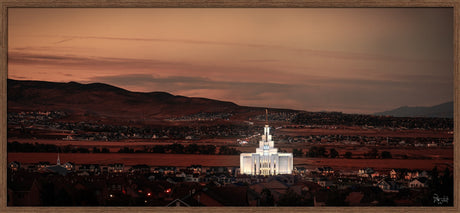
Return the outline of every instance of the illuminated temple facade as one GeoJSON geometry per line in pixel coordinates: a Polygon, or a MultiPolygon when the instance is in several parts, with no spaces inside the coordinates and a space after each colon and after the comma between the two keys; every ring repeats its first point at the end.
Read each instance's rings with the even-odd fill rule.
{"type": "Polygon", "coordinates": [[[270,175],[287,174],[291,174],[293,169],[293,157],[292,153],[278,153],[278,148],[274,148],[274,142],[272,139],[272,135],[270,135],[270,127],[266,124],[264,128],[264,133],[261,140],[259,142],[259,148],[256,148],[256,153],[244,153],[240,154],[240,174],[259,175],[270,175]]]}

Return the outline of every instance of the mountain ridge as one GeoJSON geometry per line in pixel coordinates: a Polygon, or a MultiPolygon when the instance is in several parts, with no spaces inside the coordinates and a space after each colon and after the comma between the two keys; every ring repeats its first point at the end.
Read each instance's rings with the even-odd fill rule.
{"type": "Polygon", "coordinates": [[[424,117],[447,118],[453,118],[453,101],[449,101],[444,103],[432,106],[417,106],[413,107],[407,106],[402,106],[395,109],[381,112],[374,113],[374,115],[390,116],[399,117],[424,117]]]}
{"type": "Polygon", "coordinates": [[[242,107],[232,102],[214,100],[205,98],[175,95],[165,92],[133,92],[111,85],[100,83],[83,84],[75,82],[64,83],[40,81],[25,81],[8,79],[7,92],[9,110],[40,110],[44,111],[57,110],[68,110],[81,113],[92,112],[106,116],[114,115],[123,117],[123,112],[128,117],[132,116],[136,117],[142,116],[162,118],[173,116],[179,116],[201,112],[222,112],[235,110],[242,107]]]}

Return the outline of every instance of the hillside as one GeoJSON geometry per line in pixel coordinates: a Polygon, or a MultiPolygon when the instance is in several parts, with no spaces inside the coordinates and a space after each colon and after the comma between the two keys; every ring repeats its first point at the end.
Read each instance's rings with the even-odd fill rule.
{"type": "Polygon", "coordinates": [[[377,115],[387,115],[397,117],[426,117],[449,118],[453,118],[453,102],[449,102],[445,103],[429,107],[410,107],[406,106],[400,107],[396,109],[377,113],[374,114],[377,115]]]}
{"type": "Polygon", "coordinates": [[[174,116],[179,116],[193,114],[200,112],[229,112],[243,108],[231,102],[220,101],[203,98],[192,98],[174,95],[164,92],[153,92],[149,93],[133,92],[109,85],[100,83],[82,84],[74,82],[64,83],[59,83],[39,81],[21,81],[8,79],[8,85],[7,94],[9,111],[47,111],[58,110],[80,114],[91,114],[97,116],[142,118],[157,118],[159,119],[174,116]]]}

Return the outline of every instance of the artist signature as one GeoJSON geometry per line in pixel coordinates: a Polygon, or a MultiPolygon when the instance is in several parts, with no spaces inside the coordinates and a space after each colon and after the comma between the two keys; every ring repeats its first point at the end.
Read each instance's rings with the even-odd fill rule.
{"type": "Polygon", "coordinates": [[[445,196],[439,197],[438,194],[435,193],[433,196],[433,203],[440,205],[442,205],[444,203],[448,203],[448,199],[449,200],[448,196],[445,196]]]}

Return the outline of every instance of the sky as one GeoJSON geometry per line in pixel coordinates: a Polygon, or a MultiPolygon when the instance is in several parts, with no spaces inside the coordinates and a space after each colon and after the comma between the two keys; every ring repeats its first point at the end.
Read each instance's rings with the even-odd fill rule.
{"type": "Polygon", "coordinates": [[[20,80],[35,80],[59,82],[106,83],[132,91],[144,92],[163,91],[176,95],[208,98],[234,102],[238,105],[294,109],[312,111],[338,111],[348,113],[373,113],[392,109],[402,106],[432,106],[453,100],[453,9],[447,8],[182,8],[9,8],[8,13],[8,78],[20,80]]]}

